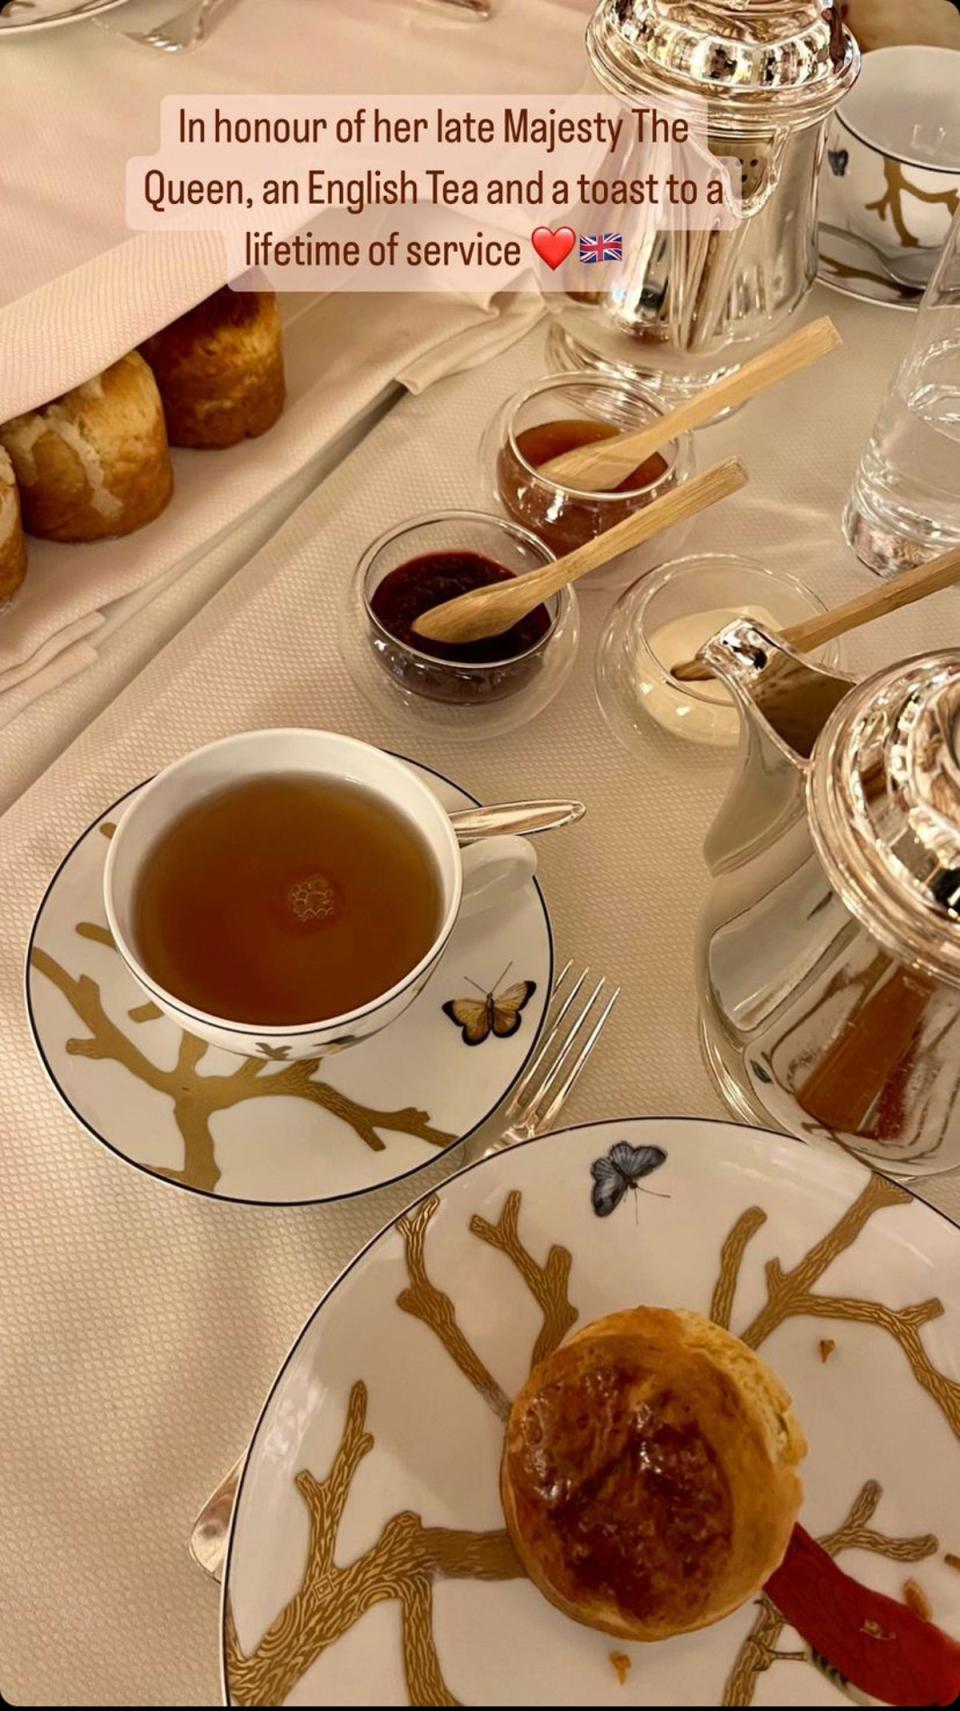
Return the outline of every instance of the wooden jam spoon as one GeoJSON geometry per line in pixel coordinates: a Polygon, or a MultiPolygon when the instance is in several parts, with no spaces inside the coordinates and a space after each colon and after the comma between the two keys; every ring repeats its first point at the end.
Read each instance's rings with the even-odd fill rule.
{"type": "Polygon", "coordinates": [[[467,643],[506,632],[523,617],[566,586],[665,529],[691,517],[746,485],[747,471],[738,458],[729,458],[678,486],[563,557],[536,570],[465,593],[424,612],[413,621],[412,631],[429,639],[449,644],[467,643]]]}

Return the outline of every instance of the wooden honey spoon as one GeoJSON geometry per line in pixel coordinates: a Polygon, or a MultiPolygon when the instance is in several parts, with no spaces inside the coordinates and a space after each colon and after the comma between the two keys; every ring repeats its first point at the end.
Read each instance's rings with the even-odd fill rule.
{"type": "Polygon", "coordinates": [[[748,473],[738,458],[730,458],[678,486],[563,557],[536,570],[465,593],[423,612],[412,624],[413,632],[429,639],[449,644],[466,643],[503,633],[561,589],[665,529],[691,517],[744,486],[748,473]]]}
{"type": "Polygon", "coordinates": [[[801,327],[729,375],[713,383],[675,409],[638,429],[592,442],[559,455],[538,466],[537,476],[579,491],[598,492],[616,488],[646,460],[684,432],[707,424],[722,410],[736,407],[769,387],[808,366],[841,344],[840,334],[828,316],[801,327]]]}
{"type": "MultiPolygon", "coordinates": [[[[960,548],[953,548],[932,561],[912,568],[827,612],[786,629],[775,637],[800,652],[808,652],[839,636],[887,614],[907,606],[960,581],[960,548]]],[[[681,682],[706,681],[715,675],[711,668],[698,659],[672,667],[672,676],[681,682]]]]}

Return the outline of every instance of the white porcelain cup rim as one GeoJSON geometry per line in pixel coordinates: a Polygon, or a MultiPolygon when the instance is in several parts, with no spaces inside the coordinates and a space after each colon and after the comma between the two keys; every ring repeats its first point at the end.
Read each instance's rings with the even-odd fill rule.
{"type": "MultiPolygon", "coordinates": [[[[447,812],[429,787],[400,757],[355,738],[311,728],[285,727],[237,733],[198,748],[178,758],[151,778],[125,810],[110,841],[104,870],[103,893],[108,927],[118,952],[141,987],[199,1032],[215,1029],[261,1041],[311,1035],[339,1035],[376,1014],[416,984],[440,955],[459,917],[485,907],[535,872],[537,856],[524,838],[498,837],[461,849],[447,812]],[[417,803],[416,824],[437,859],[444,899],[442,922],[424,956],[398,982],[366,1003],[339,1015],[294,1025],[242,1023],[198,1009],[160,985],[144,967],[124,919],[130,915],[136,878],[157,835],[144,837],[138,852],[134,842],[151,810],[179,782],[220,758],[227,762],[240,751],[284,745],[333,749],[343,759],[343,767],[241,765],[225,776],[224,783],[271,771],[288,773],[307,770],[364,784],[404,814],[408,810],[375,784],[348,768],[374,768],[397,785],[398,792],[417,803]]],[[[168,826],[178,815],[175,809],[160,818],[168,826]]],[[[213,792],[199,788],[194,801],[213,792]]]]}
{"type": "MultiPolygon", "coordinates": [[[[957,59],[956,84],[960,90],[960,50],[934,44],[898,43],[876,49],[865,55],[860,77],[836,110],[836,120],[845,132],[870,151],[914,170],[956,178],[960,173],[960,159],[945,161],[919,158],[919,149],[882,135],[875,127],[875,120],[866,114],[875,93],[870,86],[892,80],[900,93],[909,88],[903,77],[905,67],[912,61],[914,65],[937,61],[950,71],[947,55],[957,59]]],[[[921,89],[916,93],[929,104],[929,92],[921,89]]]]}

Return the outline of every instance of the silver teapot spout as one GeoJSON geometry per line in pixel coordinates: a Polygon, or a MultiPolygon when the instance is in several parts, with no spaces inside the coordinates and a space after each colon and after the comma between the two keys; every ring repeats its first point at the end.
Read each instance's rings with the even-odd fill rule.
{"type": "Polygon", "coordinates": [[[704,645],[698,657],[708,664],[734,694],[746,722],[766,731],[773,740],[790,751],[796,762],[809,759],[818,736],[834,707],[845,696],[856,679],[815,664],[749,619],[741,619],[731,624],[704,645]]]}
{"type": "Polygon", "coordinates": [[[814,664],[750,620],[742,619],[732,623],[702,647],[699,656],[728,687],[739,709],[741,721],[740,771],[705,842],[705,855],[711,871],[716,873],[738,864],[784,833],[792,819],[805,815],[804,796],[805,773],[818,736],[837,704],[845,697],[856,679],[814,664]]]}

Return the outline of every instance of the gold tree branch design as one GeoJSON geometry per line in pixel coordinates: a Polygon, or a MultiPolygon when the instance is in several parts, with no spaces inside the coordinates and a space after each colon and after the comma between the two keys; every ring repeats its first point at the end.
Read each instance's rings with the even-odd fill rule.
{"type": "Polygon", "coordinates": [[[439,1662],[433,1628],[433,1581],[423,1578],[402,1585],[399,1592],[402,1615],[402,1643],[405,1678],[411,1705],[456,1706],[459,1702],[446,1685],[439,1662]]]}
{"type": "MultiPolygon", "coordinates": [[[[938,1548],[938,1538],[930,1534],[904,1538],[890,1537],[869,1526],[882,1494],[880,1485],[871,1479],[861,1488],[846,1518],[836,1530],[820,1538],[819,1542],[832,1558],[853,1547],[902,1562],[915,1562],[934,1554],[938,1548]]],[[[778,1643],[786,1622],[770,1599],[764,1593],[758,1601],[758,1613],[751,1630],[742,1645],[726,1682],[721,1703],[725,1706],[746,1706],[752,1703],[758,1676],[779,1661],[809,1661],[808,1651],[786,1651],[779,1649],[778,1643]]]]}
{"type": "MultiPolygon", "coordinates": [[[[481,1533],[425,1527],[419,1516],[406,1511],[387,1520],[376,1544],[346,1569],[334,1563],[337,1536],[353,1477],[374,1441],[365,1428],[367,1393],[363,1382],[354,1383],[343,1434],[325,1481],[303,1470],[294,1481],[311,1514],[306,1570],[300,1588],[248,1656],[242,1653],[229,1604],[226,1611],[224,1638],[230,1699],[240,1705],[279,1705],[317,1658],[376,1604],[391,1598],[400,1604],[404,1665],[409,1699],[412,1706],[453,1706],[459,1704],[444,1681],[433,1632],[433,1583],[438,1578],[468,1578],[497,1581],[527,1578],[505,1529],[481,1533]]],[[[463,1374],[500,1419],[508,1415],[510,1402],[458,1327],[452,1301],[429,1280],[425,1255],[426,1232],[440,1202],[433,1194],[398,1221],[410,1283],[396,1304],[432,1329],[463,1374]]],[[[471,1232],[506,1254],[543,1310],[545,1323],[536,1344],[556,1347],[578,1315],[565,1296],[571,1261],[569,1251],[554,1245],[540,1267],[519,1237],[520,1192],[510,1192],[496,1226],[478,1217],[471,1220],[471,1232]]]]}
{"type": "Polygon", "coordinates": [[[753,1236],[766,1221],[767,1214],[759,1207],[752,1207],[743,1213],[725,1240],[722,1247],[719,1276],[713,1292],[709,1316],[713,1322],[725,1329],[729,1329],[740,1269],[747,1245],[753,1236]]]}
{"type": "Polygon", "coordinates": [[[471,1218],[469,1227],[472,1234],[504,1254],[512,1261],[543,1313],[543,1324],[532,1353],[531,1369],[559,1345],[578,1317],[578,1312],[569,1302],[567,1291],[572,1260],[569,1250],[557,1245],[551,1246],[543,1267],[536,1263],[519,1239],[518,1228],[521,1193],[515,1190],[508,1194],[497,1225],[492,1225],[477,1213],[471,1218]]]}
{"type": "MultiPolygon", "coordinates": [[[[70,1055],[117,1062],[153,1090],[169,1097],[184,1146],[184,1162],[180,1169],[153,1167],[156,1174],[207,1192],[214,1191],[222,1174],[215,1155],[211,1118],[246,1101],[293,1096],[317,1106],[345,1123],[372,1151],[384,1151],[383,1132],[409,1134],[438,1149],[449,1145],[456,1137],[431,1125],[427,1112],[411,1107],[386,1111],[362,1105],[324,1082],[314,1080],[321,1059],[296,1060],[269,1074],[264,1059],[246,1059],[227,1074],[201,1074],[198,1069],[208,1050],[206,1043],[184,1032],[174,1068],[168,1071],[154,1064],[108,1016],[102,1004],[99,985],[88,975],[73,976],[43,949],[33,946],[31,964],[59,989],[88,1030],[88,1037],[69,1039],[66,1048],[70,1055]]],[[[77,934],[112,947],[113,942],[108,930],[91,923],[79,923],[77,934]]],[[[145,1005],[130,1014],[135,1021],[148,1020],[152,1014],[145,1005]]]]}
{"type": "Polygon", "coordinates": [[[427,1273],[425,1257],[426,1231],[440,1203],[438,1195],[432,1193],[409,1214],[405,1214],[399,1219],[397,1227],[404,1240],[410,1286],[397,1297],[397,1304],[402,1311],[423,1322],[434,1332],[460,1371],[498,1417],[506,1422],[510,1411],[509,1399],[470,1344],[457,1323],[454,1305],[450,1298],[433,1284],[427,1273]]]}
{"type": "Polygon", "coordinates": [[[360,1461],[374,1445],[365,1427],[367,1391],[360,1381],[352,1387],[343,1434],[326,1479],[318,1480],[307,1470],[296,1475],[296,1483],[310,1514],[310,1536],[303,1584],[249,1655],[243,1655],[230,1606],[225,1613],[225,1644],[230,1700],[244,1706],[280,1706],[306,1671],[372,1607],[389,1599],[400,1602],[405,1668],[411,1706],[458,1705],[444,1682],[432,1633],[432,1585],[436,1578],[507,1580],[524,1576],[505,1530],[475,1533],[463,1530],[425,1527],[418,1515],[408,1511],[390,1517],[373,1547],[343,1569],[335,1562],[336,1539],[350,1487],[360,1461]]]}
{"type": "MultiPolygon", "coordinates": [[[[440,1203],[437,1195],[431,1195],[397,1224],[405,1242],[410,1287],[398,1296],[396,1305],[431,1328],[463,1374],[500,1420],[507,1421],[511,1402],[467,1340],[456,1321],[455,1309],[449,1297],[434,1286],[426,1270],[425,1247],[427,1229],[440,1203]]],[[[579,1315],[569,1302],[567,1291],[572,1260],[569,1250],[553,1245],[543,1265],[538,1264],[519,1238],[520,1191],[512,1190],[507,1196],[496,1226],[477,1214],[470,1219],[469,1232],[510,1259],[543,1313],[543,1324],[532,1351],[531,1368],[557,1347],[579,1315]]]]}
{"type": "MultiPolygon", "coordinates": [[[[934,1298],[896,1310],[877,1302],[815,1293],[812,1288],[835,1259],[855,1242],[870,1218],[882,1208],[911,1203],[910,1193],[873,1174],[860,1194],[835,1225],[790,1272],[785,1272],[776,1258],[766,1263],[767,1301],[741,1335],[743,1341],[756,1350],[788,1317],[807,1316],[872,1325],[888,1333],[900,1346],[918,1383],[932,1397],[956,1436],[960,1439],[960,1382],[947,1378],[932,1362],[919,1334],[923,1326],[944,1313],[941,1300],[934,1298]]],[[[728,1330],[741,1268],[748,1243],[767,1217],[758,1206],[743,1212],[722,1246],[720,1272],[713,1294],[711,1316],[728,1330]]]]}
{"type": "MultiPolygon", "coordinates": [[[[506,1581],[527,1578],[505,1530],[476,1533],[424,1526],[419,1516],[405,1511],[387,1520],[376,1544],[347,1569],[338,1568],[334,1559],[337,1532],[355,1470],[373,1443],[365,1428],[366,1390],[359,1382],[352,1389],[343,1436],[326,1481],[303,1471],[295,1481],[312,1515],[308,1559],[301,1587],[249,1656],[242,1654],[229,1605],[224,1622],[227,1676],[232,1702],[245,1705],[280,1704],[312,1663],[376,1604],[391,1599],[400,1605],[403,1660],[410,1703],[415,1706],[457,1705],[442,1673],[433,1632],[433,1586],[441,1577],[506,1581]]],[[[812,1294],[812,1287],[836,1257],[852,1245],[876,1210],[911,1201],[905,1190],[874,1176],[830,1232],[787,1274],[776,1260],[767,1264],[768,1299],[743,1336],[755,1348],[788,1316],[803,1313],[879,1324],[900,1342],[917,1377],[953,1423],[957,1386],[936,1372],[919,1342],[918,1329],[943,1309],[933,1300],[895,1312],[878,1304],[812,1294]]],[[[441,1202],[434,1193],[397,1223],[404,1243],[409,1285],[397,1298],[399,1308],[426,1324],[485,1403],[502,1420],[509,1412],[509,1399],[458,1326],[454,1304],[430,1279],[426,1256],[426,1232],[441,1202]]],[[[470,1220],[470,1233],[507,1256],[544,1313],[530,1365],[557,1346],[578,1316],[567,1296],[571,1259],[569,1251],[552,1245],[542,1265],[519,1237],[521,1195],[511,1190],[495,1225],[476,1213],[470,1220]]],[[[856,1547],[908,1563],[920,1560],[939,1549],[935,1536],[889,1537],[870,1525],[882,1491],[875,1481],[865,1483],[842,1525],[819,1541],[831,1555],[856,1547]]],[[[808,1660],[807,1651],[784,1651],[777,1645],[786,1622],[768,1598],[760,1596],[757,1616],[726,1681],[724,1705],[751,1704],[758,1676],[777,1661],[808,1660]]],[[[767,1220],[763,1209],[752,1206],[738,1220],[722,1245],[719,1276],[712,1297],[712,1317],[729,1329],[740,1273],[749,1242],[767,1220]]]]}
{"type": "Polygon", "coordinates": [[[904,198],[909,196],[928,204],[942,204],[950,216],[954,215],[960,202],[960,196],[956,190],[928,191],[909,181],[900,162],[884,158],[885,189],[878,199],[865,205],[867,210],[877,212],[880,219],[885,221],[888,212],[903,247],[916,247],[920,241],[907,227],[904,209],[904,198]]]}

